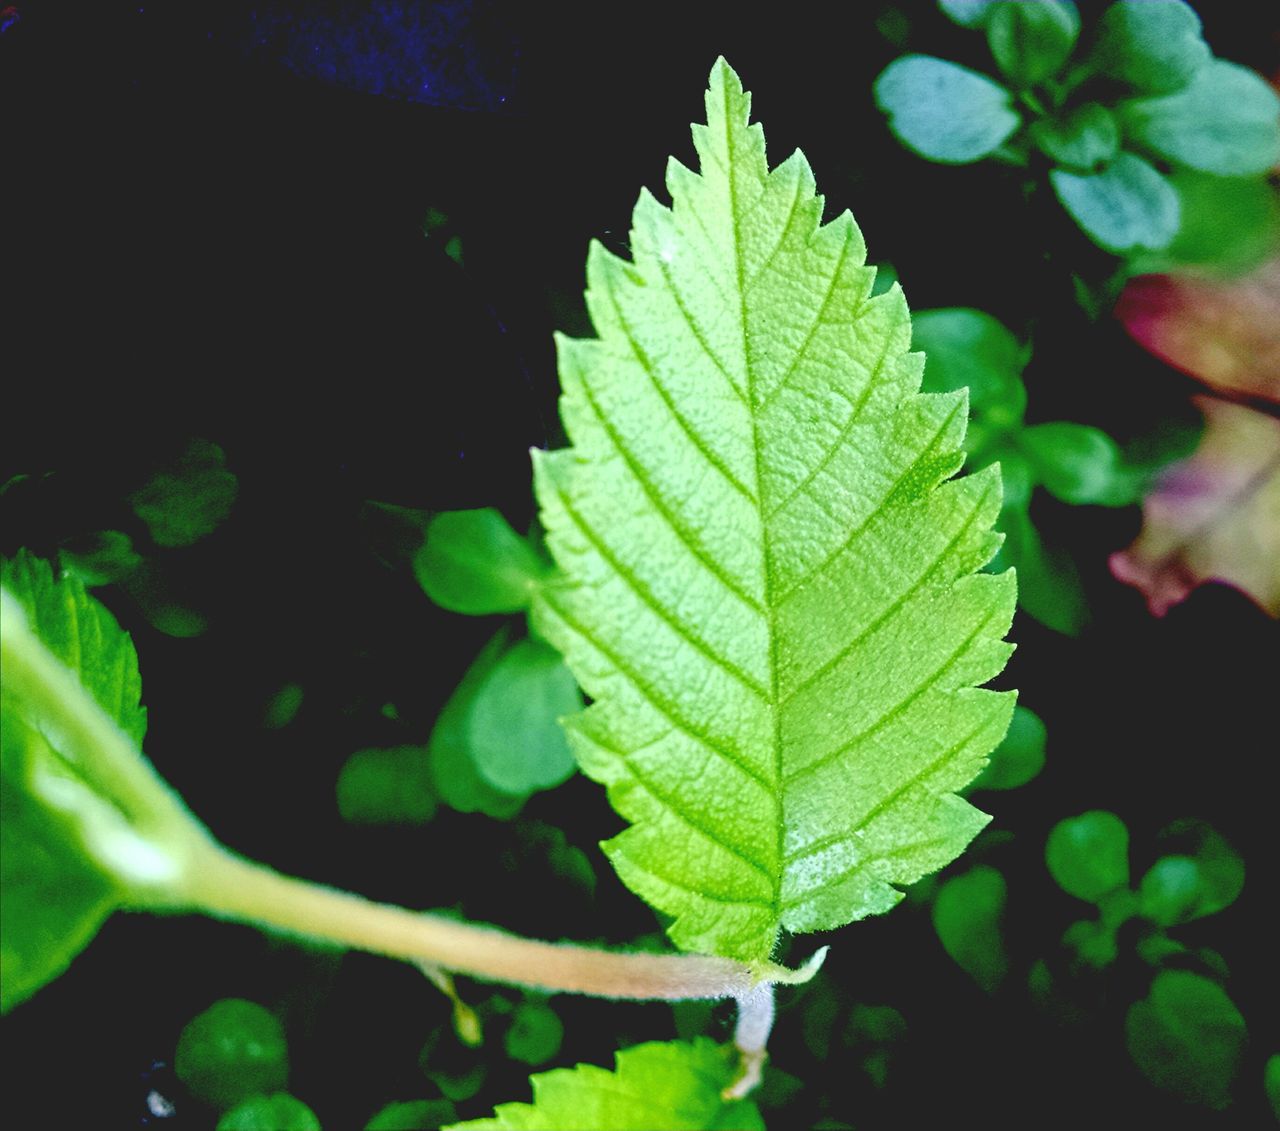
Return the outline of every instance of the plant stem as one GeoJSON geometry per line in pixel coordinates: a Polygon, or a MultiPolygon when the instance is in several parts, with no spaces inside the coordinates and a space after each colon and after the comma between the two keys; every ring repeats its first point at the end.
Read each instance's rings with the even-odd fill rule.
{"type": "Polygon", "coordinates": [[[766,962],[757,967],[722,957],[676,954],[625,953],[523,938],[503,931],[389,905],[286,876],[215,848],[189,870],[181,891],[182,902],[200,911],[420,964],[425,963],[475,978],[527,986],[550,992],[571,992],[611,998],[670,1000],[735,997],[742,1001],[763,982],[805,982],[817,968],[813,959],[797,972],[766,962]]]}

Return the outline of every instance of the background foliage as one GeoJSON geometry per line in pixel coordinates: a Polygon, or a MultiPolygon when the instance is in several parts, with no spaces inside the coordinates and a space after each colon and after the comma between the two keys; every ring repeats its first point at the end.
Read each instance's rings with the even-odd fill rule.
{"type": "MultiPolygon", "coordinates": [[[[527,447],[558,444],[551,330],[583,334],[582,263],[592,235],[623,255],[637,186],[658,187],[666,152],[685,157],[709,62],[723,52],[755,94],[775,161],[802,145],[832,208],[854,210],[875,263],[891,262],[915,311],[964,306],[990,313],[1031,349],[1011,374],[1026,383],[1027,423],[1084,422],[1125,444],[1182,419],[1197,384],[1137,346],[1105,311],[1117,259],[1091,244],[1049,193],[1030,194],[1006,167],[930,165],[897,143],[871,95],[875,76],[907,49],[990,70],[986,41],[921,4],[855,6],[836,35],[823,5],[752,24],[736,9],[651,8],[623,25],[604,10],[485,4],[374,4],[374,31],[283,3],[200,7],[108,4],[6,7],[0,37],[0,92],[7,108],[6,271],[18,285],[6,317],[6,388],[0,447],[0,551],[24,545],[86,578],[134,637],[142,661],[152,760],[224,842],[285,870],[412,906],[448,907],[533,934],[656,946],[662,926],[614,877],[594,845],[620,828],[596,787],[578,775],[493,817],[439,799],[390,826],[344,821],[340,784],[352,753],[421,748],[468,665],[503,622],[436,608],[414,576],[428,513],[494,505],[522,532],[532,516],[527,447]]],[[[762,1110],[785,1126],[914,1125],[945,1104],[1011,1127],[1047,1108],[1061,1121],[1140,1109],[1168,1125],[1256,1127],[1268,1118],[1262,1065],[1279,1048],[1270,903],[1278,881],[1272,832],[1255,807],[1274,793],[1275,626],[1238,590],[1210,584],[1158,619],[1106,567],[1140,530],[1136,506],[1077,506],[1043,489],[1025,503],[1032,526],[1074,561],[1086,615],[1073,638],[1020,613],[1007,676],[1048,729],[1044,772],[1021,788],[980,799],[997,816],[986,841],[911,905],[843,932],[819,982],[784,998],[762,1110]],[[1095,811],[1118,813],[1128,833],[1127,883],[1138,891],[1172,820],[1207,820],[1247,862],[1247,884],[1231,905],[1169,928],[1194,955],[1152,981],[1140,916],[1115,926],[1116,958],[1081,973],[1080,958],[1106,930],[1062,934],[1094,911],[1045,867],[1044,844],[1059,821],[1095,811]],[[1230,968],[1226,989],[1250,1031],[1230,1105],[1219,1113],[1147,1082],[1137,1065],[1168,1062],[1132,1036],[1140,1020],[1212,966],[1207,946],[1230,968]]],[[[412,970],[366,957],[311,953],[230,925],[116,916],[64,977],[5,1019],[9,1114],[30,1124],[212,1126],[214,1109],[172,1071],[184,1025],[222,997],[266,1005],[288,1034],[287,1086],[331,1126],[360,1126],[389,1099],[437,1104],[418,1118],[439,1121],[528,1096],[527,1072],[583,1061],[609,1065],[618,1046],[675,1035],[727,1037],[726,1007],[629,1005],[462,987],[487,1029],[479,1050],[455,1038],[449,1002],[412,970]]],[[[1260,5],[1218,3],[1199,13],[1216,56],[1274,71],[1275,27],[1260,5]]],[[[1103,5],[1079,5],[1087,27],[1103,5]]]]}

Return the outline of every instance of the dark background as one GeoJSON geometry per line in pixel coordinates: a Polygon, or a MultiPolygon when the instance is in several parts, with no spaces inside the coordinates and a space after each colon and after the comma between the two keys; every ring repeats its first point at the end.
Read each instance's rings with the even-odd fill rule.
{"type": "MultiPolygon", "coordinates": [[[[241,489],[231,520],[200,544],[164,553],[165,583],[208,619],[208,632],[188,640],[159,634],[117,588],[97,591],[136,638],[150,713],[149,756],[223,841],[280,869],[411,906],[445,906],[531,934],[625,942],[660,929],[592,847],[619,827],[600,790],[581,778],[531,801],[525,815],[558,826],[598,864],[594,900],[522,851],[517,827],[445,811],[421,832],[361,831],[340,822],[332,795],[338,767],[356,747],[425,740],[439,706],[492,626],[434,610],[370,525],[368,499],[431,510],[498,504],[519,528],[531,519],[527,448],[558,443],[552,329],[587,332],[579,296],[588,240],[625,252],[630,209],[642,184],[659,191],[667,153],[692,161],[689,133],[712,60],[723,52],[753,92],[774,161],[803,146],[833,212],[852,208],[876,262],[892,261],[913,306],[977,305],[1037,339],[1028,379],[1032,419],[1077,419],[1126,435],[1184,403],[1193,384],[1141,352],[1108,320],[1090,325],[1073,304],[1067,271],[1106,267],[1051,206],[1028,206],[999,169],[931,167],[897,147],[871,100],[871,81],[898,52],[875,28],[884,4],[776,6],[760,14],[740,5],[376,4],[363,23],[341,4],[120,4],[15,3],[0,13],[0,271],[4,277],[0,481],[24,472],[36,481],[0,498],[0,551],[24,545],[49,558],[69,539],[109,526],[142,536],[125,498],[193,435],[221,444],[241,489]],[[263,729],[265,706],[287,681],[304,688],[301,712],[285,730],[263,729]],[[443,211],[463,244],[464,268],[421,232],[428,207],[443,211]]],[[[909,907],[836,934],[825,992],[842,1002],[891,1003],[907,1017],[911,1035],[885,1091],[872,1090],[838,1046],[816,1058],[804,1041],[806,1001],[782,1010],[773,1062],[806,1082],[775,1125],[808,1126],[823,1113],[865,1127],[920,1126],[945,1112],[992,1126],[1263,1126],[1262,1062],[1280,1047],[1275,968],[1275,626],[1234,590],[1207,585],[1160,621],[1106,572],[1106,556],[1137,533],[1139,513],[1038,503],[1034,513],[1079,559],[1096,622],[1074,641],[1018,616],[1007,676],[1049,726],[1048,768],[1030,787],[986,799],[1013,842],[990,856],[1009,877],[1012,977],[988,999],[942,953],[924,912],[909,907]],[[1061,1028],[1029,1005],[1024,973],[1086,909],[1052,887],[1040,851],[1054,821],[1090,808],[1114,808],[1132,829],[1135,881],[1154,856],[1154,832],[1177,816],[1209,819],[1243,852],[1250,878],[1237,905],[1180,933],[1225,955],[1252,1040],[1234,1108],[1221,1115],[1188,1112],[1147,1087],[1125,1055],[1122,1016],[1149,976],[1132,960],[1099,982],[1087,1020],[1061,1028]]],[[[152,1086],[176,1102],[175,1128],[213,1125],[166,1069],[182,1024],[220,995],[249,997],[281,1010],[290,1031],[294,1090],[333,1128],[359,1126],[383,1101],[430,1095],[416,1051],[448,1015],[444,1000],[407,966],[307,952],[232,925],[116,915],[67,974],[4,1020],[5,1114],[15,1126],[138,1126],[152,1086]]],[[[555,999],[568,1031],[558,1064],[608,1061],[620,1041],[673,1036],[669,1008],[555,999]]],[[[1203,4],[1206,38],[1219,55],[1274,72],[1277,31],[1263,4],[1203,4]]],[[[912,2],[913,48],[983,65],[983,42],[912,2]]],[[[521,1069],[493,1053],[490,1081],[464,1116],[528,1094],[521,1069]]]]}

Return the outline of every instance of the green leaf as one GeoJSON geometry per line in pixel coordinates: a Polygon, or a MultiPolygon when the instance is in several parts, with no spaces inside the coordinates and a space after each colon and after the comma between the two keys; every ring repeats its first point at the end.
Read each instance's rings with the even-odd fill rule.
{"type": "Polygon", "coordinates": [[[889,126],[902,143],[931,161],[960,164],[979,160],[997,150],[1017,129],[1022,119],[1011,103],[1011,93],[1004,87],[976,71],[936,57],[915,54],[903,56],[891,63],[874,82],[876,105],[889,116],[889,126]]]}
{"type": "Polygon", "coordinates": [[[107,609],[87,594],[78,578],[55,581],[50,564],[21,550],[14,559],[0,561],[5,607],[5,681],[0,699],[0,887],[0,1008],[6,1011],[60,974],[92,937],[129,888],[127,882],[113,866],[130,853],[147,853],[151,847],[138,839],[113,803],[109,787],[117,783],[107,767],[86,766],[57,745],[58,727],[46,724],[43,711],[28,699],[20,675],[9,668],[9,648],[38,649],[41,644],[74,675],[131,742],[140,743],[146,727],[146,710],[139,704],[141,684],[134,646],[107,609]]]}
{"type": "Polygon", "coordinates": [[[707,98],[708,126],[693,130],[704,172],[668,166],[674,211],[642,193],[632,229],[633,265],[594,245],[588,261],[588,303],[600,340],[559,339],[563,418],[573,448],[535,455],[535,483],[550,547],[564,573],[540,587],[532,613],[595,704],[568,724],[578,761],[632,826],[604,846],[624,883],[675,919],[668,931],[681,948],[758,961],[770,955],[781,929],[824,930],[894,906],[906,885],[954,858],[988,819],[956,796],[1007,728],[1013,698],[974,688],[1004,667],[1014,578],[973,573],[993,554],[1000,489],[994,468],[945,484],[961,463],[966,410],[962,395],[917,395],[922,358],[908,354],[911,322],[899,288],[874,298],[861,235],[847,213],[819,228],[822,204],[801,154],[768,173],[761,130],[748,124],[748,100],[731,69],[718,61],[707,98]]]}
{"type": "Polygon", "coordinates": [[[450,1101],[444,1100],[391,1101],[382,1108],[367,1122],[363,1131],[434,1131],[443,1125],[456,1120],[456,1109],[450,1101]]]}
{"type": "Polygon", "coordinates": [[[1187,856],[1170,855],[1157,860],[1144,876],[1139,887],[1140,910],[1143,915],[1162,926],[1170,926],[1193,918],[1195,908],[1200,898],[1201,879],[1196,861],[1187,856]]]}
{"type": "Polygon", "coordinates": [[[307,1105],[288,1093],[279,1092],[269,1095],[256,1095],[244,1101],[218,1119],[215,1131],[321,1131],[321,1124],[316,1116],[307,1105]]]}
{"type": "Polygon", "coordinates": [[[527,999],[518,1005],[510,1025],[504,1037],[504,1048],[509,1057],[530,1065],[544,1064],[555,1057],[559,1051],[564,1033],[563,1025],[555,1011],[546,1003],[527,999]]]}
{"type": "Polygon", "coordinates": [[[1034,779],[1044,766],[1047,735],[1045,725],[1035,713],[1020,705],[1015,708],[1008,733],[992,754],[989,764],[971,786],[970,790],[1007,790],[1019,787],[1034,779]]]}
{"type": "Polygon", "coordinates": [[[1168,177],[1179,197],[1181,221],[1177,236],[1160,252],[1140,252],[1130,258],[1128,270],[1131,275],[1178,272],[1188,267],[1203,268],[1223,276],[1238,276],[1263,263],[1280,244],[1280,195],[1264,177],[1221,177],[1182,168],[1168,177]]]}
{"type": "Polygon", "coordinates": [[[1026,392],[1019,376],[1026,361],[1025,352],[1011,332],[990,314],[972,308],[943,308],[916,313],[912,318],[913,346],[925,352],[926,361],[922,387],[925,392],[952,392],[967,387],[971,412],[997,414],[1002,425],[1014,424],[1025,408],[1026,392]]]}
{"type": "Polygon", "coordinates": [[[1038,479],[1052,495],[1069,504],[1090,504],[1121,506],[1137,501],[1140,496],[1136,491],[1133,477],[1125,467],[1120,448],[1110,436],[1096,428],[1067,422],[1052,422],[1027,428],[1019,435],[1019,447],[1030,461],[1038,479]]]}
{"type": "MultiPolygon", "coordinates": [[[[1025,500],[1019,505],[1006,506],[1001,513],[997,526],[1006,539],[994,564],[998,568],[1015,568],[1018,576],[1018,604],[1025,612],[1052,629],[1069,636],[1077,636],[1089,622],[1090,616],[1078,570],[1071,556],[1060,547],[1046,545],[1030,518],[1025,500]]],[[[1014,459],[1005,458],[1002,465],[1007,477],[1016,464],[1014,459]]]]}
{"type": "Polygon", "coordinates": [[[1003,875],[988,865],[980,865],[963,874],[950,878],[939,889],[932,910],[932,919],[935,930],[946,952],[984,991],[993,992],[999,987],[1008,971],[1009,962],[1001,927],[1001,922],[1007,900],[1007,885],[1003,875]]]}
{"type": "Polygon", "coordinates": [[[1060,118],[1040,118],[1030,125],[1030,136],[1039,149],[1051,160],[1069,169],[1081,172],[1095,172],[1119,154],[1120,132],[1116,119],[1103,105],[1092,102],[1081,105],[1060,118]]]}
{"type": "Polygon", "coordinates": [[[1166,97],[1129,100],[1117,107],[1125,137],[1169,160],[1205,172],[1226,176],[1262,175],[1280,161],[1280,99],[1261,76],[1247,68],[1219,59],[1200,70],[1187,88],[1166,97]]]}
{"type": "Polygon", "coordinates": [[[420,746],[407,745],[387,748],[373,748],[356,751],[350,756],[340,772],[336,787],[337,804],[343,819],[354,824],[381,824],[418,825],[429,822],[437,807],[432,787],[427,748],[420,746]]]}
{"type": "Polygon", "coordinates": [[[1095,903],[1129,882],[1128,831],[1123,821],[1112,812],[1094,810],[1059,822],[1050,832],[1045,853],[1047,866],[1054,879],[1064,891],[1080,899],[1095,903]]]}
{"type": "Polygon", "coordinates": [[[1156,975],[1147,998],[1130,1006],[1126,1018],[1126,1045],[1137,1067],[1156,1086],[1173,1093],[1185,1101],[1218,1110],[1230,1105],[1232,1084],[1240,1066],[1248,1036],[1244,1019],[1227,994],[1212,981],[1186,971],[1168,970],[1156,975]]]}
{"type": "Polygon", "coordinates": [[[467,721],[467,744],[479,775],[496,790],[507,795],[525,795],[561,784],[574,772],[575,762],[559,720],[582,710],[583,702],[578,687],[558,652],[536,640],[522,640],[507,650],[487,673],[470,704],[467,721]]]}
{"type": "Polygon", "coordinates": [[[1037,0],[1033,3],[1003,1],[991,11],[986,22],[988,44],[999,69],[1016,87],[1036,86],[1056,74],[1069,58],[1080,31],[1080,17],[1075,5],[1061,0],[1037,0]]]}
{"type": "Polygon", "coordinates": [[[128,535],[118,530],[103,530],[85,540],[62,546],[57,553],[62,572],[78,578],[89,588],[113,583],[133,572],[142,562],[141,556],[133,549],[132,541],[128,535]]]}
{"type": "Polygon", "coordinates": [[[938,6],[949,18],[959,25],[970,28],[980,27],[984,25],[993,9],[1002,0],[938,0],[938,6]]]}
{"type": "Polygon", "coordinates": [[[1278,1121],[1280,1121],[1280,1054],[1273,1054],[1266,1061],[1264,1072],[1264,1089],[1273,1114],[1278,1121]]]}
{"type": "Polygon", "coordinates": [[[219,446],[203,439],[193,439],[173,465],[164,469],[129,497],[134,511],[149,528],[153,539],[159,546],[178,547],[191,545],[214,530],[229,514],[238,491],[238,477],[225,467],[225,454],[219,446]]]}
{"type": "Polygon", "coordinates": [[[1201,35],[1201,22],[1195,11],[1181,0],[1120,0],[1106,9],[1099,21],[1096,42],[1089,61],[1096,72],[1152,94],[1165,94],[1184,89],[1210,61],[1211,53],[1201,35]]]}
{"type": "Polygon", "coordinates": [[[1089,238],[1107,251],[1122,253],[1137,248],[1159,249],[1165,247],[1177,233],[1180,220],[1179,199],[1168,181],[1146,161],[1132,154],[1121,152],[1102,173],[1079,174],[1060,169],[1050,170],[1050,181],[1060,202],[1089,238]]]}
{"type": "Polygon", "coordinates": [[[421,586],[433,602],[449,610],[472,615],[518,612],[529,606],[531,591],[545,573],[547,568],[529,542],[517,534],[496,509],[443,512],[433,518],[427,529],[425,541],[414,557],[414,571],[421,586]]]}
{"type": "Polygon", "coordinates": [[[1243,859],[1221,835],[1207,823],[1194,819],[1183,819],[1162,830],[1158,839],[1162,849],[1177,859],[1187,859],[1195,864],[1196,897],[1193,903],[1183,909],[1181,922],[1217,913],[1230,905],[1239,897],[1245,885],[1245,865],[1243,859]]]}
{"type": "Polygon", "coordinates": [[[649,1042],[616,1053],[616,1071],[585,1064],[531,1076],[534,1103],[508,1103],[497,1106],[494,1117],[452,1125],[447,1131],[561,1131],[571,1128],[591,1128],[606,1131],[763,1131],[764,1124],[754,1103],[747,1101],[725,1101],[720,1093],[734,1081],[734,1052],[703,1037],[690,1044],[649,1042]]]}
{"type": "Polygon", "coordinates": [[[245,999],[227,998],[218,1001],[188,1022],[180,1034],[174,1061],[175,1072],[192,1093],[219,1109],[227,1109],[254,1095],[275,1092],[287,1085],[288,1057],[285,1035],[278,1018],[261,1006],[245,999]]]}
{"type": "Polygon", "coordinates": [[[431,782],[439,798],[448,806],[462,813],[480,812],[500,820],[510,819],[521,808],[527,795],[510,795],[497,790],[480,775],[475,765],[469,737],[469,721],[475,697],[506,649],[509,633],[504,628],[492,637],[467,670],[458,686],[438,716],[428,743],[428,757],[431,782]]]}

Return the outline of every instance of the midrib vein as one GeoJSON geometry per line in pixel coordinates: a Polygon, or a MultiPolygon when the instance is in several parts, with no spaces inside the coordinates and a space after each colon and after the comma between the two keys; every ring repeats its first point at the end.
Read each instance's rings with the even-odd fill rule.
{"type": "MultiPolygon", "coordinates": [[[[776,620],[772,596],[773,586],[772,547],[766,523],[758,413],[754,368],[751,360],[744,267],[740,234],[742,227],[734,173],[735,167],[734,136],[735,121],[731,107],[727,72],[722,78],[722,101],[726,151],[725,174],[732,222],[732,250],[739,307],[738,315],[742,339],[742,355],[750,417],[755,483],[755,499],[761,536],[763,598],[768,644],[768,692],[766,709],[770,720],[774,787],[772,791],[775,811],[775,853],[776,869],[773,879],[773,912],[776,931],[782,915],[781,900],[782,863],[784,852],[784,827],[783,822],[781,720],[777,705],[779,697],[776,620]]],[[[765,177],[769,175],[766,162],[765,177]]]]}

